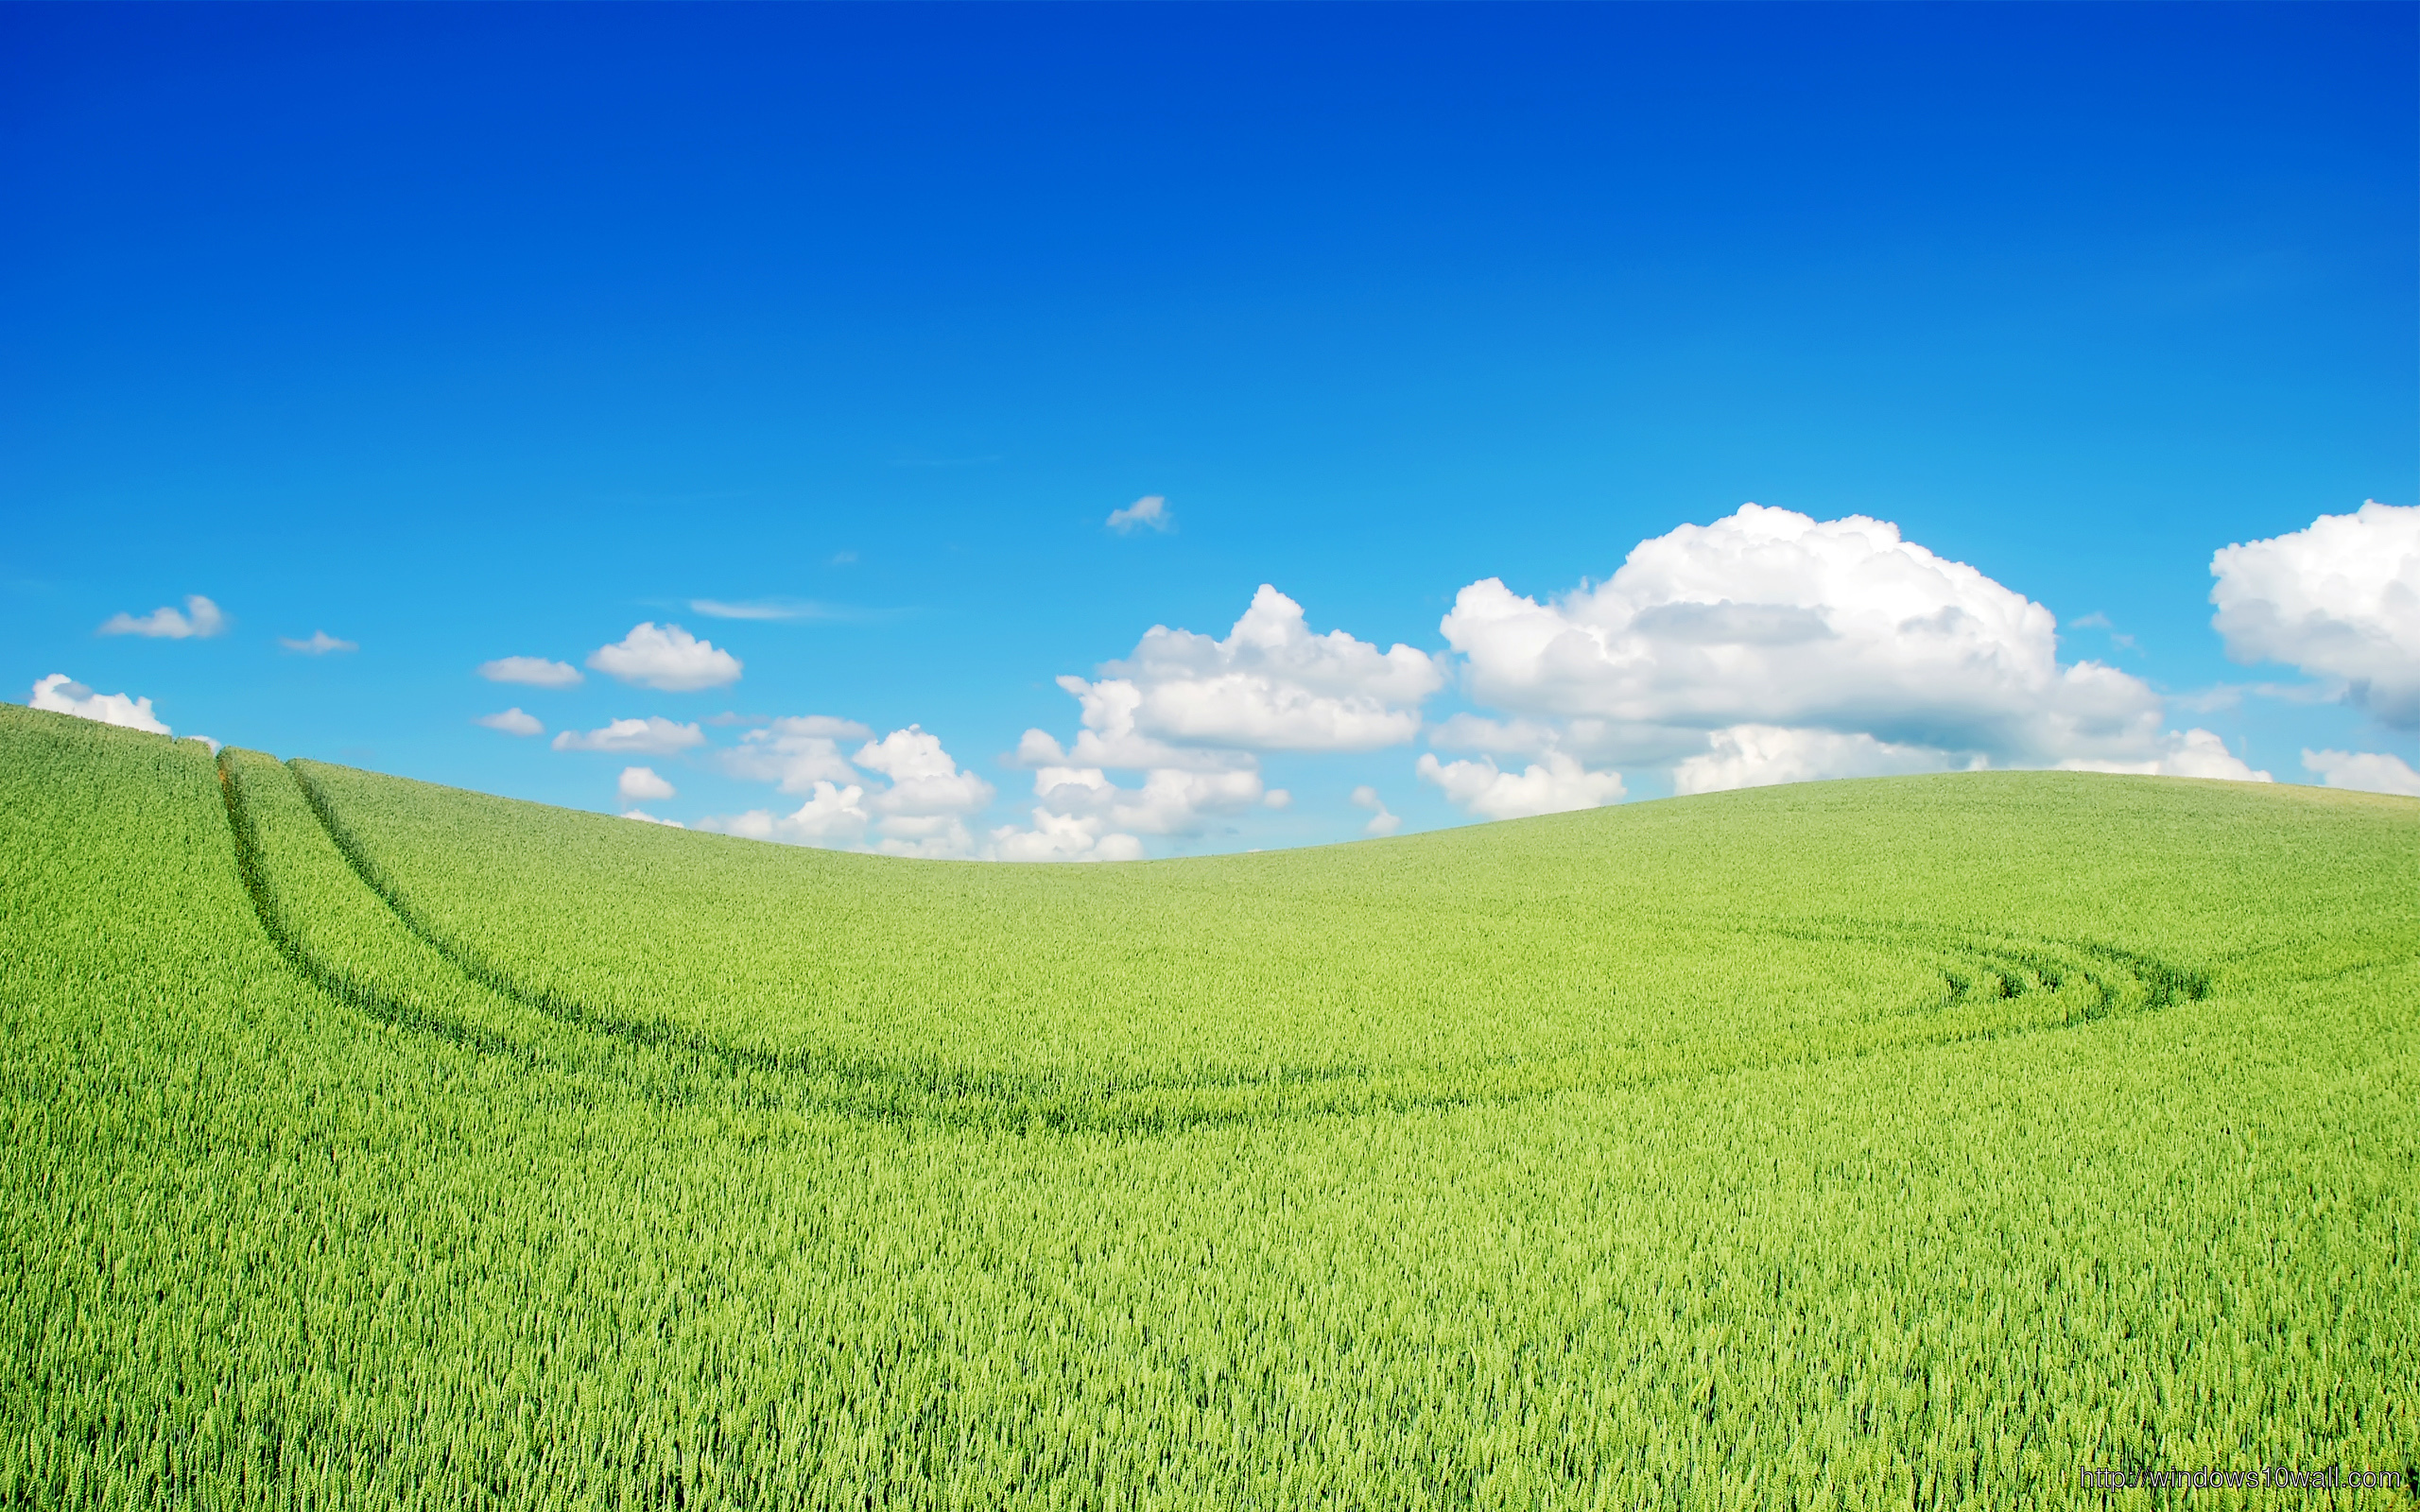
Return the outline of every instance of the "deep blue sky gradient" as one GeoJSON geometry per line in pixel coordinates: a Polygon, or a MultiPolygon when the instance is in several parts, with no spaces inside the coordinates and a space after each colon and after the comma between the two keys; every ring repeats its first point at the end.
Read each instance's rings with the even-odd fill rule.
{"type": "MultiPolygon", "coordinates": [[[[2070,618],[2100,610],[2133,646],[2081,629],[2064,643],[2178,692],[2287,674],[2231,667],[2208,627],[2209,553],[2420,488],[2420,9],[2410,5],[1738,7],[15,7],[0,9],[0,636],[6,697],[50,672],[151,696],[180,731],[584,807],[611,807],[614,758],[556,753],[466,722],[512,701],[564,728],[633,713],[827,713],[934,730],[1021,815],[1026,780],[994,763],[1028,725],[1071,733],[1076,707],[1050,680],[1122,654],[1155,622],[1221,634],[1264,580],[1305,603],[1314,628],[1439,648],[1438,615],[1476,577],[1543,594],[1608,575],[1639,540],[1757,503],[1879,517],[2070,618]],[[492,688],[470,669],[506,653],[580,659],[644,618],[677,620],[748,661],[737,688],[694,695],[492,688]],[[236,632],[207,643],[95,637],[100,620],[193,593],[224,605],[236,632]],[[771,594],[848,607],[838,622],[702,621],[684,601],[771,594]],[[1177,534],[1113,538],[1102,516],[1146,492],[1170,499],[1177,534]],[[323,627],[359,653],[306,660],[274,644],[323,627]]],[[[1396,751],[1270,763],[1301,802],[1186,848],[1340,838],[1363,817],[1341,795],[1367,780],[1418,825],[1456,819],[1396,751]]],[[[2348,710],[2260,699],[2193,716],[2287,779],[2304,744],[2420,752],[2348,710]]],[[[681,772],[683,816],[768,801],[701,769],[681,772]]]]}

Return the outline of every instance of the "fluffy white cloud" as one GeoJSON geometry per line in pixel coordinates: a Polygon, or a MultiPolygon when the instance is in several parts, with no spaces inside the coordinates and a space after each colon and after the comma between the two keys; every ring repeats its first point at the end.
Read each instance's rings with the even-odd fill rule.
{"type": "Polygon", "coordinates": [[[1148,495],[1138,499],[1131,506],[1114,510],[1105,521],[1106,527],[1124,536],[1145,527],[1162,533],[1174,529],[1173,516],[1162,495],[1148,495]]]}
{"type": "Polygon", "coordinates": [[[1364,784],[1356,787],[1349,797],[1354,805],[1372,811],[1373,816],[1364,827],[1364,833],[1371,836],[1383,836],[1394,833],[1402,823],[1400,816],[1390,812],[1374,787],[1364,784]]]}
{"type": "Polygon", "coordinates": [[[1197,834],[1213,816],[1241,813],[1258,805],[1284,807],[1291,795],[1266,791],[1255,770],[1203,771],[1180,768],[1152,768],[1139,788],[1119,787],[1098,767],[1057,765],[1036,771],[1031,827],[1008,826],[994,830],[989,850],[994,858],[1009,860],[1093,860],[1137,859],[1144,853],[1139,835],[1197,834]]]}
{"type": "Polygon", "coordinates": [[[2323,786],[2420,798],[2420,772],[2393,754],[2305,749],[2302,754],[2303,766],[2320,777],[2323,786]]]}
{"type": "Polygon", "coordinates": [[[648,766],[636,765],[624,768],[617,781],[617,795],[624,803],[668,799],[678,796],[674,785],[648,766]]]}
{"type": "Polygon", "coordinates": [[[936,737],[912,725],[862,747],[851,759],[856,766],[890,779],[889,787],[873,792],[867,802],[874,814],[875,849],[886,853],[944,857],[970,854],[974,842],[964,819],[990,804],[995,790],[986,780],[959,768],[936,737]]]}
{"type": "Polygon", "coordinates": [[[747,837],[835,849],[861,849],[900,855],[952,858],[972,854],[976,841],[965,821],[990,803],[995,793],[991,783],[959,766],[937,737],[913,725],[865,743],[846,760],[838,752],[838,741],[871,734],[865,726],[823,715],[774,720],[767,729],[752,731],[723,759],[726,769],[745,778],[777,782],[782,791],[807,794],[805,803],[788,816],[761,810],[703,820],[700,826],[747,837]],[[859,780],[859,770],[889,780],[882,787],[859,780]]]}
{"type": "Polygon", "coordinates": [[[177,639],[212,637],[224,633],[231,621],[207,596],[196,594],[186,597],[184,612],[164,606],[142,617],[120,611],[100,625],[97,633],[108,635],[130,634],[147,637],[177,639]]]}
{"type": "Polygon", "coordinates": [[[501,712],[475,717],[473,722],[484,727],[516,736],[534,736],[544,733],[544,726],[541,721],[515,706],[501,712]]]}
{"type": "Polygon", "coordinates": [[[777,816],[764,809],[700,820],[700,828],[744,837],[827,849],[854,849],[862,845],[873,817],[863,806],[864,789],[860,784],[839,785],[830,782],[817,782],[805,802],[792,814],[777,816]]]}
{"type": "Polygon", "coordinates": [[[167,735],[173,731],[156,716],[150,697],[132,697],[123,694],[98,695],[61,673],[43,677],[33,685],[28,703],[30,708],[57,713],[112,725],[167,735]]]}
{"type": "Polygon", "coordinates": [[[546,687],[565,687],[579,684],[584,680],[581,673],[567,663],[536,657],[511,656],[484,662],[477,669],[478,675],[491,681],[546,687]]]}
{"type": "Polygon", "coordinates": [[[1591,770],[1567,753],[1551,749],[1518,773],[1499,769],[1490,757],[1442,764],[1435,755],[1424,752],[1415,766],[1418,777],[1438,786],[1450,802],[1484,819],[1502,819],[1572,811],[1620,801],[1626,791],[1619,772],[1591,770]]]}
{"type": "Polygon", "coordinates": [[[2066,759],[2152,762],[2162,758],[2160,697],[2141,680],[2096,662],[2060,664],[2052,614],[1977,571],[1902,540],[1894,524],[1859,516],[1820,523],[1799,513],[1750,505],[1708,526],[1686,525],[1639,544],[1611,579],[1543,604],[1489,578],[1462,589],[1441,628],[1466,660],[1474,696],[1520,719],[1450,722],[1446,731],[1470,745],[1560,748],[1629,762],[1705,759],[1686,780],[1711,782],[1797,763],[1828,776],[1827,760],[1859,770],[1876,764],[2050,765],[2066,759]],[[1853,738],[1826,749],[1822,733],[1853,738]],[[1771,730],[1804,732],[1781,742],[1771,730]]]}
{"type": "Polygon", "coordinates": [[[2125,762],[2075,758],[2060,763],[2059,769],[2263,782],[2273,781],[2269,771],[2254,769],[2227,750],[2221,738],[2210,730],[2197,728],[2166,735],[2159,754],[2146,761],[2125,762]]]}
{"type": "Polygon", "coordinates": [[[280,638],[280,644],[288,650],[307,655],[317,656],[338,652],[350,652],[358,650],[357,643],[330,636],[322,629],[316,629],[308,639],[280,638]]]}
{"type": "Polygon", "coordinates": [[[663,827],[679,829],[685,828],[680,821],[660,818],[634,808],[626,811],[620,816],[625,818],[663,827]]]}
{"type": "Polygon", "coordinates": [[[635,754],[670,754],[703,745],[705,737],[697,723],[679,724],[657,715],[645,718],[614,719],[601,729],[584,732],[567,730],[558,733],[551,744],[554,749],[635,754]]]}
{"type": "Polygon", "coordinates": [[[855,721],[820,715],[776,718],[767,727],[749,730],[738,745],[722,754],[720,765],[727,773],[741,780],[775,782],[784,794],[810,793],[818,782],[846,784],[857,776],[838,748],[841,741],[863,741],[873,734],[869,728],[855,721]]]}
{"type": "Polygon", "coordinates": [[[587,659],[587,665],[624,681],[666,691],[693,691],[728,684],[740,679],[743,664],[735,656],[694,636],[678,625],[657,626],[649,621],[636,625],[621,642],[599,648],[587,659]]]}
{"type": "Polygon", "coordinates": [[[1144,859],[1143,842],[1132,834],[1109,832],[1106,819],[1096,816],[1061,815],[1037,807],[1031,828],[1003,827],[993,832],[990,854],[996,860],[1019,862],[1131,861],[1144,859]]]}
{"type": "Polygon", "coordinates": [[[1443,668],[1427,654],[1399,643],[1385,652],[1340,630],[1313,636],[1299,604],[1264,583],[1225,639],[1157,626],[1147,632],[1128,659],[1106,665],[1098,682],[1066,676],[1058,680],[1082,705],[1082,727],[1071,750],[1042,730],[1028,730],[1017,754],[1025,765],[1211,770],[1249,768],[1253,750],[1367,750],[1409,740],[1421,727],[1420,703],[1443,685],[1443,668]]]}
{"type": "Polygon", "coordinates": [[[1674,768],[1674,791],[1683,796],[1832,778],[1914,774],[1952,769],[1953,758],[1939,749],[1882,742],[1866,733],[1842,734],[1829,730],[1793,729],[1749,724],[1712,732],[1709,751],[1681,761],[1674,768]]]}
{"type": "Polygon", "coordinates": [[[2231,657],[2242,662],[2272,661],[2292,663],[2307,673],[2341,680],[2348,696],[2393,729],[2420,729],[2420,507],[2394,507],[2369,501],[2352,515],[2323,515],[2304,530],[2221,549],[2212,557],[2214,621],[2231,657]]]}

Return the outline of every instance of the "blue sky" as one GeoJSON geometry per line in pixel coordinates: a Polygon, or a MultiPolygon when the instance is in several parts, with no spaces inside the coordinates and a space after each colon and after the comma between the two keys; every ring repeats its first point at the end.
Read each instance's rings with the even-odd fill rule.
{"type": "Polygon", "coordinates": [[[176,731],[542,800],[803,839],[961,854],[1154,854],[1293,844],[1790,776],[2071,763],[2395,783],[2390,765],[2307,766],[2306,748],[2420,763],[2403,548],[2420,495],[2420,9],[2327,7],[8,8],[0,15],[0,492],[6,697],[141,697],[176,731]],[[588,661],[642,624],[678,627],[738,660],[737,680],[681,690],[672,660],[631,682],[588,661]],[[557,750],[554,739],[648,717],[699,729],[682,750],[557,750]],[[215,634],[99,633],[199,594],[226,617],[215,634]],[[2233,633],[2213,629],[2214,551],[2286,538],[2238,561],[2233,633]],[[495,683],[477,669],[514,655],[566,663],[575,687],[495,683]],[[675,796],[626,800],[616,783],[637,765],[675,796]],[[473,723],[512,706],[544,727],[522,737],[473,723]],[[1150,496],[1171,530],[1105,523],[1150,496]]]}

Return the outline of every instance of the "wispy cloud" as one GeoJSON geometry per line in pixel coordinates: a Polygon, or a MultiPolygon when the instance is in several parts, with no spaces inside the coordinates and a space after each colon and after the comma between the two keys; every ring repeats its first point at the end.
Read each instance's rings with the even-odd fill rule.
{"type": "Polygon", "coordinates": [[[164,606],[141,617],[122,611],[113,615],[98,627],[97,633],[105,635],[130,634],[149,638],[185,639],[213,637],[223,634],[232,622],[213,601],[204,595],[195,594],[185,598],[185,611],[164,606]]]}
{"type": "Polygon", "coordinates": [[[516,706],[501,712],[475,717],[473,722],[483,727],[516,736],[533,736],[544,733],[544,727],[542,722],[516,706]]]}
{"type": "Polygon", "coordinates": [[[1113,511],[1105,521],[1106,527],[1123,536],[1144,528],[1165,533],[1175,529],[1175,521],[1164,496],[1149,495],[1137,499],[1132,505],[1113,511]]]}
{"type": "Polygon", "coordinates": [[[691,611],[712,618],[747,621],[846,621],[866,618],[869,611],[810,600],[775,597],[751,600],[690,599],[691,611]]]}
{"type": "Polygon", "coordinates": [[[331,636],[322,629],[316,629],[308,639],[280,638],[280,644],[290,651],[307,655],[318,656],[339,652],[350,652],[358,650],[358,643],[331,636]]]}
{"type": "Polygon", "coordinates": [[[564,687],[576,685],[585,680],[579,671],[566,663],[538,657],[511,656],[484,662],[477,669],[479,676],[491,681],[545,687],[564,687]]]}
{"type": "Polygon", "coordinates": [[[1375,837],[1391,835],[1400,828],[1403,819],[1389,810],[1374,787],[1365,784],[1355,787],[1349,798],[1353,804],[1372,811],[1373,816],[1364,827],[1364,834],[1375,837]]]}

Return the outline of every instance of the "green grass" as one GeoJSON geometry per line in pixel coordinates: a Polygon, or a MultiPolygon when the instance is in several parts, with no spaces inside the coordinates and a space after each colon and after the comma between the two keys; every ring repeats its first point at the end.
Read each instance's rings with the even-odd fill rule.
{"type": "Polygon", "coordinates": [[[38,1505],[2061,1506],[2087,1466],[2404,1468],[2419,1441],[2420,802],[2335,792],[2057,774],[1972,775],[1766,789],[1297,852],[1083,868],[905,862],[758,846],[167,740],[0,706],[0,1502],[38,1505]]]}

